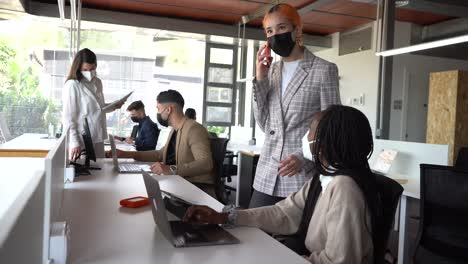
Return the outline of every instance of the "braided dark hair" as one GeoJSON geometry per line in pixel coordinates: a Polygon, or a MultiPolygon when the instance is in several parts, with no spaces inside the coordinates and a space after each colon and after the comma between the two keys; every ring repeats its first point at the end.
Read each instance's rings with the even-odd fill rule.
{"type": "Polygon", "coordinates": [[[371,214],[371,230],[368,229],[372,236],[374,248],[374,259],[376,263],[379,262],[377,258],[382,255],[380,246],[383,242],[383,212],[382,203],[379,195],[377,189],[376,179],[369,166],[368,159],[371,155],[373,151],[373,140],[372,131],[368,120],[362,112],[352,107],[339,105],[332,105],[324,112],[323,116],[320,120],[316,130],[316,140],[314,149],[315,161],[316,167],[320,174],[331,176],[345,175],[351,177],[359,187],[363,194],[367,207],[371,214]],[[324,160],[328,164],[323,164],[324,160]]]}

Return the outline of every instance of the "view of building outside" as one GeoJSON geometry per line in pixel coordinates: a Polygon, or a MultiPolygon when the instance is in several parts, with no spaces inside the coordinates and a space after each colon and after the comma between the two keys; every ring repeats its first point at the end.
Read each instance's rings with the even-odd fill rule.
{"type": "MultiPolygon", "coordinates": [[[[209,107],[208,112],[204,113],[204,88],[205,54],[207,37],[204,35],[82,21],[80,35],[80,49],[89,48],[97,54],[97,76],[102,80],[104,96],[107,103],[119,99],[130,92],[134,91],[122,108],[107,115],[108,133],[122,136],[129,136],[133,126],[126,108],[133,101],[142,100],[146,107],[147,114],[156,122],[156,97],[161,91],[172,89],[179,91],[185,99],[187,108],[194,108],[197,113],[197,121],[201,123],[205,114],[207,120],[230,120],[231,108],[209,107]]],[[[69,20],[23,15],[12,19],[0,20],[0,112],[3,112],[12,135],[16,137],[24,133],[48,133],[48,127],[52,124],[57,132],[61,129],[62,91],[73,58],[69,48],[70,42],[69,20]]],[[[232,89],[207,86],[206,101],[225,103],[234,102],[236,106],[234,110],[235,118],[231,121],[237,126],[250,126],[251,100],[252,87],[249,80],[245,88],[246,96],[242,109],[238,108],[240,100],[238,92],[234,98],[232,89]],[[240,113],[244,113],[243,123],[239,119],[240,113]]],[[[232,61],[233,51],[211,48],[210,62],[223,64],[232,61]]],[[[219,83],[232,78],[232,73],[222,69],[213,68],[208,73],[208,79],[215,78],[219,83]]],[[[236,43],[233,38],[210,36],[209,42],[232,45],[236,43]]],[[[228,137],[229,127],[207,126],[208,130],[224,137],[228,137]]],[[[248,41],[248,58],[253,61],[253,41],[248,41]]],[[[247,77],[253,76],[253,63],[247,63],[247,77]]]]}
{"type": "MultiPolygon", "coordinates": [[[[108,131],[113,134],[128,136],[133,126],[126,111],[127,105],[136,100],[143,100],[147,113],[155,122],[156,118],[156,97],[159,92],[170,89],[179,90],[186,100],[186,107],[196,108],[198,121],[201,122],[203,113],[203,84],[205,43],[204,36],[105,24],[99,23],[82,22],[82,28],[80,40],[80,48],[89,48],[95,52],[98,60],[97,75],[103,82],[103,89],[106,102],[111,102],[120,98],[129,92],[135,91],[121,109],[107,115],[108,131]]],[[[23,16],[13,20],[0,20],[0,112],[4,112],[11,132],[15,137],[24,133],[46,133],[50,123],[59,129],[61,122],[61,99],[63,86],[71,63],[69,49],[69,32],[66,24],[58,19],[45,18],[32,16],[23,16]]]]}

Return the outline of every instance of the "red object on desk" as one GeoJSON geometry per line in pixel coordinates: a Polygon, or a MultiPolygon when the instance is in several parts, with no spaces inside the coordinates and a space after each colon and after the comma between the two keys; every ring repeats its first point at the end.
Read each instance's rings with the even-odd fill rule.
{"type": "Polygon", "coordinates": [[[137,196],[135,197],[133,197],[121,200],[120,203],[121,206],[129,208],[137,208],[149,205],[149,200],[147,197],[137,196]]]}

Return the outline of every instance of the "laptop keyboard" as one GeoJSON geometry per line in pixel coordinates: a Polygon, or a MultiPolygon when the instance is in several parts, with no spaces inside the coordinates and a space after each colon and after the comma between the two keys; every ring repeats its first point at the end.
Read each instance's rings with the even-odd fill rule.
{"type": "Polygon", "coordinates": [[[143,166],[135,164],[121,164],[120,166],[119,164],[120,170],[125,171],[129,171],[140,172],[142,169],[146,171],[149,171],[149,168],[147,166],[143,166]]]}

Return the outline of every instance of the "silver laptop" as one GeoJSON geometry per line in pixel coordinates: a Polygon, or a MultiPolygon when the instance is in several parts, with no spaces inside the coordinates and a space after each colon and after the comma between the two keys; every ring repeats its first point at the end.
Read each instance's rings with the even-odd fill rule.
{"type": "Polygon", "coordinates": [[[192,224],[183,222],[179,220],[175,221],[168,221],[166,209],[159,185],[158,180],[146,172],[143,172],[143,177],[152,209],[153,217],[156,224],[167,240],[175,247],[186,247],[207,246],[216,245],[237,244],[241,242],[238,239],[218,225],[214,225],[192,224]]]}
{"type": "Polygon", "coordinates": [[[151,168],[149,164],[133,164],[127,163],[123,164],[119,164],[117,154],[115,141],[113,137],[113,135],[109,135],[109,140],[111,148],[112,157],[114,166],[114,169],[120,173],[141,173],[142,170],[147,172],[151,172],[151,168]]]}

